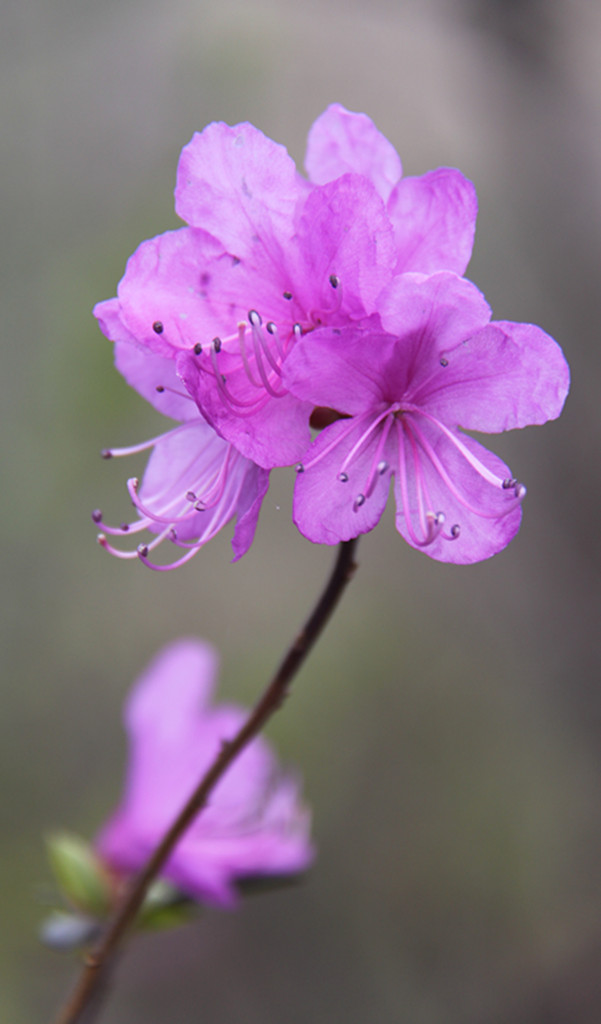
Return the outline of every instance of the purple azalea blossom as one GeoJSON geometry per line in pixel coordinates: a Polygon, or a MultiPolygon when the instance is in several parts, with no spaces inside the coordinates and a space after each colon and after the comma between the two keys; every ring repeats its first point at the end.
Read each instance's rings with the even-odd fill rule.
{"type": "Polygon", "coordinates": [[[232,541],[235,561],[241,557],[252,544],[262,500],[268,488],[269,474],[239,453],[233,446],[218,435],[199,413],[196,405],[182,389],[173,361],[143,350],[132,342],[120,321],[116,299],[102,304],[101,325],[114,340],[116,365],[127,381],[166,415],[181,421],[178,426],[157,437],[133,447],[105,450],[105,457],[125,456],[152,449],[141,487],[136,477],[128,480],[129,496],[138,513],[138,520],[116,526],[104,525],[101,510],[93,512],[94,521],[104,527],[98,541],[106,550],[120,558],[138,558],[151,568],[164,572],[186,562],[235,516],[237,521],[232,541]],[[184,553],[168,565],[157,565],[151,559],[151,552],[167,539],[184,553]],[[130,550],[123,550],[108,542],[107,534],[125,539],[147,531],[155,536],[130,550]]]}
{"type": "Polygon", "coordinates": [[[309,181],[300,176],[287,152],[250,125],[211,124],[183,149],[178,170],[175,210],[189,225],[143,243],[130,259],[114,305],[100,302],[95,311],[107,336],[116,341],[111,322],[146,352],[174,361],[180,377],[205,420],[242,455],[265,469],[296,462],[308,445],[311,404],[288,391],[282,368],[299,340],[311,334],[316,342],[335,328],[350,339],[379,308],[379,296],[396,275],[410,271],[429,273],[445,269],[461,274],[469,261],[475,228],[476,200],[473,186],[456,170],[443,168],[417,178],[403,178],[398,154],[367,117],[333,105],[313,124],[309,137],[306,161],[309,181]]]}
{"type": "Polygon", "coordinates": [[[393,477],[397,510],[395,526],[408,543],[438,560],[466,564],[490,557],[508,544],[519,528],[524,487],[498,458],[460,429],[494,432],[541,423],[559,416],[568,390],[569,370],[558,345],[540,328],[527,324],[490,321],[491,311],[480,292],[469,281],[447,271],[428,276],[410,273],[397,277],[379,299],[379,315],[349,336],[334,329],[322,330],[318,345],[314,334],[300,338],[284,365],[284,383],[300,399],[336,410],[340,417],[320,433],[303,458],[295,488],[294,519],[301,532],[313,542],[333,544],[371,530],[381,518],[393,477]]]}
{"type": "MultiPolygon", "coordinates": [[[[137,871],[147,859],[220,749],[220,745],[234,735],[246,717],[243,709],[232,705],[209,706],[217,669],[217,654],[208,644],[193,640],[179,640],[161,651],[135,685],[126,706],[126,723],[130,740],[130,758],[123,802],[96,839],[99,852],[113,870],[126,873],[137,871]]],[[[311,817],[300,801],[298,781],[280,772],[275,757],[264,739],[258,737],[242,754],[215,788],[211,801],[181,839],[165,867],[163,875],[188,895],[204,902],[230,907],[237,901],[235,882],[247,877],[298,873],[310,866],[314,855],[309,837],[311,817]]]]}

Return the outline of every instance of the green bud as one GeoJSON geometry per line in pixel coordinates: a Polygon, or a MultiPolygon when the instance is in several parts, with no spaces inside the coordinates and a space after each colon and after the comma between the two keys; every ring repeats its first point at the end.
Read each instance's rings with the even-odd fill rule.
{"type": "Polygon", "coordinates": [[[111,905],[111,884],[105,868],[93,849],[85,840],[73,834],[65,832],[56,832],[45,838],[49,858],[55,877],[62,892],[69,902],[84,913],[97,917],[105,916],[111,905]]]}
{"type": "Polygon", "coordinates": [[[138,928],[145,930],[151,930],[176,927],[184,924],[191,920],[197,910],[196,905],[177,889],[162,879],[158,879],[151,886],[147,893],[138,917],[137,924],[138,928]]]}

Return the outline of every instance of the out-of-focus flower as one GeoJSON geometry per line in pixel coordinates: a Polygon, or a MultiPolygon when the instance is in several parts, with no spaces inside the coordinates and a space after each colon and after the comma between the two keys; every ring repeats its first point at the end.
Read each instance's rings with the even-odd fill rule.
{"type": "Polygon", "coordinates": [[[380,320],[365,326],[351,341],[330,328],[317,342],[311,334],[300,340],[284,365],[285,385],[303,400],[336,410],[341,417],[323,430],[299,464],[293,516],[301,532],[314,542],[333,544],[371,530],[381,517],[394,478],[397,529],[409,543],[441,561],[471,563],[491,556],[508,544],[519,528],[524,489],[501,460],[459,429],[494,432],[546,422],[560,414],[569,387],[569,370],[558,345],[540,328],[527,324],[490,321],[490,310],[483,296],[470,282],[446,271],[429,276],[408,273],[396,278],[380,298],[380,320]]]}
{"type": "MultiPolygon", "coordinates": [[[[209,645],[193,640],[179,640],[162,651],[138,681],[127,703],[126,721],[130,742],[129,766],[125,791],[121,805],[97,838],[97,848],[104,861],[118,873],[134,872],[142,866],[218,753],[221,745],[233,736],[246,717],[241,707],[209,704],[217,670],[217,655],[209,645]]],[[[236,902],[236,882],[258,876],[278,876],[303,872],[314,858],[309,836],[310,817],[300,800],[298,781],[282,773],[265,739],[257,738],[239,757],[213,791],[210,802],[180,840],[162,874],[184,892],[201,901],[230,906],[236,902]]]]}

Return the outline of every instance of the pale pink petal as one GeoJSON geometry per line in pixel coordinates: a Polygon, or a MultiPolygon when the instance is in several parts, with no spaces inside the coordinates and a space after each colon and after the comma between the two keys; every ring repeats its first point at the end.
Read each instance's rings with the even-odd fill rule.
{"type": "Polygon", "coordinates": [[[335,544],[356,537],[373,529],[381,517],[386,503],[390,485],[390,473],[379,474],[374,463],[382,461],[377,453],[377,433],[368,434],[364,444],[359,444],[369,425],[359,417],[355,420],[341,420],[324,429],[308,450],[301,463],[307,468],[298,474],[295,486],[293,509],[293,520],[302,534],[314,543],[335,544]],[[360,445],[350,466],[344,467],[345,460],[355,445],[360,445]],[[374,478],[373,494],[365,496],[367,481],[374,478]],[[358,506],[356,499],[361,493],[366,500],[358,506]],[[348,477],[344,482],[341,478],[341,472],[348,477]]]}
{"type": "Polygon", "coordinates": [[[195,135],[182,152],[178,169],[176,192],[176,211],[187,223],[210,233],[232,254],[240,258],[249,257],[257,246],[262,246],[275,261],[290,243],[295,205],[307,189],[285,149],[248,123],[231,126],[214,122],[195,135]]]}
{"type": "Polygon", "coordinates": [[[557,342],[535,325],[503,322],[493,322],[480,331],[467,338],[464,343],[445,354],[445,366],[440,368],[436,377],[423,390],[422,400],[425,407],[447,423],[491,433],[543,423],[560,415],[569,387],[569,369],[557,342]]]}
{"type": "Polygon", "coordinates": [[[348,111],[339,104],[332,104],[314,123],[309,133],[305,165],[310,180],[318,184],[324,184],[335,179],[348,172],[365,175],[372,183],[386,203],[392,189],[400,179],[402,170],[400,158],[391,143],[381,134],[367,115],[348,111]]]}
{"type": "Polygon", "coordinates": [[[417,177],[408,177],[401,180],[390,196],[387,211],[394,228],[397,247],[396,273],[414,271],[430,274],[443,269],[463,274],[471,258],[477,215],[477,199],[474,185],[458,171],[451,168],[440,168],[417,177]]]}

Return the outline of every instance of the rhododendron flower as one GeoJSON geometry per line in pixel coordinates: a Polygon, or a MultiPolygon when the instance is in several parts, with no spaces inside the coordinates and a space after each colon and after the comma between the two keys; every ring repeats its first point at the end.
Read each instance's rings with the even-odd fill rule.
{"type": "Polygon", "coordinates": [[[138,558],[151,568],[161,571],[172,569],[187,561],[235,516],[237,521],[232,541],[235,561],[251,546],[262,501],[268,487],[268,473],[247,459],[218,435],[200,415],[195,404],[182,390],[172,361],[144,351],[131,342],[120,321],[117,302],[102,303],[101,325],[114,339],[116,365],[128,382],[165,414],[183,422],[165,433],[134,447],[105,450],[105,457],[125,456],[152,448],[152,453],[140,488],[138,478],[129,478],[128,487],[131,500],[138,513],[138,520],[115,527],[105,524],[100,509],[93,513],[94,521],[104,527],[98,542],[119,558],[138,558]],[[151,559],[151,552],[167,539],[185,553],[167,565],[157,565],[151,559]],[[108,543],[107,534],[125,539],[149,530],[154,538],[128,551],[108,543]]]}
{"type": "Polygon", "coordinates": [[[526,324],[490,321],[491,312],[483,296],[470,282],[446,271],[429,276],[409,273],[396,278],[379,299],[379,315],[349,338],[333,328],[300,339],[284,366],[284,383],[300,399],[336,410],[340,417],[322,431],[303,457],[295,489],[294,520],[303,534],[314,542],[333,544],[371,530],[381,517],[393,477],[397,509],[395,526],[408,543],[442,561],[468,564],[488,557],[502,549],[518,531],[525,487],[515,479],[501,460],[460,429],[494,432],[541,423],[559,416],[568,390],[568,369],[559,346],[540,328],[526,324]]]}
{"type": "MultiPolygon", "coordinates": [[[[426,273],[447,269],[462,274],[471,255],[476,213],[475,189],[458,171],[443,168],[417,178],[403,178],[399,156],[366,116],[333,104],[316,122],[310,132],[306,161],[309,181],[300,176],[286,151],[249,124],[211,124],[185,147],[180,158],[175,196],[177,213],[190,225],[145,242],[130,259],[110,318],[143,350],[174,361],[182,381],[204,418],[242,455],[265,469],[296,462],[308,445],[311,404],[290,393],[283,380],[283,366],[299,339],[311,334],[317,341],[335,327],[352,343],[356,332],[379,308],[379,296],[395,275],[411,270],[426,273]]],[[[106,312],[106,302],[95,308],[105,334],[115,340],[106,312]]]]}
{"type": "MultiPolygon", "coordinates": [[[[230,705],[210,706],[217,668],[217,653],[207,644],[192,640],[179,640],[163,650],[141,676],[127,702],[126,721],[130,743],[130,756],[125,793],[121,805],[97,838],[97,849],[111,868],[119,873],[136,872],[148,858],[219,751],[222,743],[232,738],[246,717],[243,709],[230,705]]],[[[282,875],[304,871],[313,860],[308,811],[301,805],[297,780],[280,772],[275,758],[264,738],[257,738],[239,757],[218,784],[209,803],[180,840],[162,874],[185,893],[202,901],[229,907],[236,902],[236,882],[250,877],[282,875]]]]}

